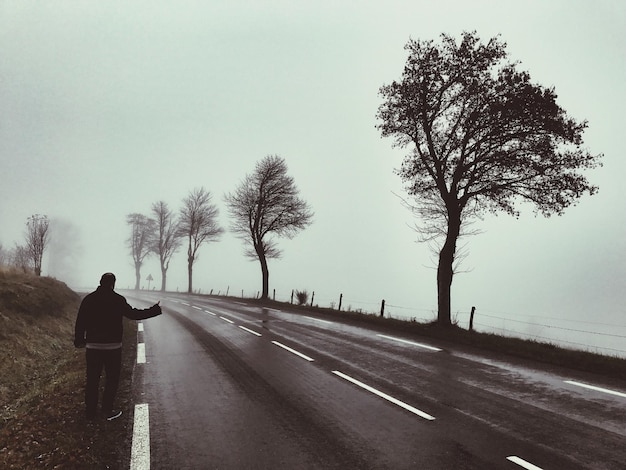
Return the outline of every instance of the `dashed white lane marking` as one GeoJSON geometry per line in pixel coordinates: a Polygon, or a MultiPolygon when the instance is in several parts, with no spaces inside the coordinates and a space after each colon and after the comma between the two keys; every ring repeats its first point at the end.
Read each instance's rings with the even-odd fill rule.
{"type": "Polygon", "coordinates": [[[137,346],[137,363],[140,364],[146,363],[145,344],[146,343],[138,343],[137,346]]]}
{"type": "Polygon", "coordinates": [[[234,324],[234,321],[231,320],[225,317],[222,316],[218,317],[225,321],[229,323],[234,324]]]}
{"type": "Polygon", "coordinates": [[[149,426],[149,415],[148,404],[136,404],[134,414],[133,435],[132,440],[131,453],[130,470],[150,470],[150,449],[149,426]]]}
{"type": "Polygon", "coordinates": [[[138,323],[138,330],[139,332],[143,332],[144,331],[144,327],[143,323],[139,322],[141,323],[138,323]]]}
{"type": "Polygon", "coordinates": [[[506,459],[528,470],[542,470],[542,468],[534,465],[516,456],[510,456],[506,459]]]}
{"type": "Polygon", "coordinates": [[[191,305],[193,306],[191,307],[198,310],[202,310],[202,308],[200,307],[191,305]]]}
{"type": "Polygon", "coordinates": [[[380,391],[349,376],[339,371],[334,370],[332,373],[374,394],[423,418],[429,420],[435,420],[435,418],[427,413],[424,412],[395,398],[380,391]]]}
{"type": "Polygon", "coordinates": [[[190,306],[190,304],[186,302],[182,301],[181,300],[181,304],[182,304],[186,306],[190,306]]]}
{"type": "Polygon", "coordinates": [[[217,314],[213,312],[209,311],[205,309],[204,312],[214,316],[217,316],[217,314]]]}
{"type": "Polygon", "coordinates": [[[305,316],[303,317],[312,320],[329,324],[333,323],[332,322],[316,318],[307,316],[305,316]]]}
{"type": "Polygon", "coordinates": [[[621,397],[626,398],[626,393],[624,393],[612,390],[599,387],[578,382],[574,381],[563,381],[566,383],[577,386],[609,394],[615,395],[621,397]]]}
{"type": "Polygon", "coordinates": [[[398,342],[399,342],[419,347],[427,349],[434,351],[441,351],[441,349],[436,347],[434,347],[419,343],[402,339],[394,337],[378,334],[377,336],[398,342]]]}
{"type": "Polygon", "coordinates": [[[243,330],[248,332],[259,337],[263,336],[261,334],[257,332],[247,328],[243,326],[239,326],[239,328],[243,329],[243,330]]]}
{"type": "Polygon", "coordinates": [[[272,343],[292,353],[293,354],[298,356],[310,362],[314,361],[314,359],[291,348],[283,344],[276,341],[272,341],[272,343]]]}

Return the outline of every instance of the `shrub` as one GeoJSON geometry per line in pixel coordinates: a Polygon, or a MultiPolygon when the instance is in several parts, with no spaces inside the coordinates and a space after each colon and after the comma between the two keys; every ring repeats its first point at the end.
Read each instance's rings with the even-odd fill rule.
{"type": "Polygon", "coordinates": [[[298,305],[305,305],[308,301],[309,294],[306,290],[302,291],[300,291],[296,290],[295,294],[298,302],[298,305]]]}

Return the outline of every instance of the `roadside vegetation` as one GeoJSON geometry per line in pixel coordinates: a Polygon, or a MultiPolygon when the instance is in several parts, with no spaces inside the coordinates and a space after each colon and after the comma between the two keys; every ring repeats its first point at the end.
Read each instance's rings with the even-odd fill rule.
{"type": "Polygon", "coordinates": [[[88,425],[84,418],[84,350],[76,350],[72,344],[74,320],[81,297],[60,281],[18,271],[0,269],[0,415],[0,468],[9,469],[52,468],[73,469],[104,469],[127,468],[129,456],[130,402],[131,379],[136,347],[136,330],[132,321],[125,328],[124,364],[120,391],[117,398],[118,405],[125,411],[124,417],[110,423],[105,421],[88,425]]]}

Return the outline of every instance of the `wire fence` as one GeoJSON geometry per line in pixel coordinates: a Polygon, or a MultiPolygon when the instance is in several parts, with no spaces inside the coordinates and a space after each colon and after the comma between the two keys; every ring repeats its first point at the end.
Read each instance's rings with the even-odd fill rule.
{"type": "MultiPolygon", "coordinates": [[[[610,356],[626,358],[626,324],[599,322],[530,314],[495,311],[478,308],[474,314],[473,325],[475,331],[525,339],[552,344],[571,349],[589,351],[610,356]]],[[[382,314],[386,317],[422,322],[431,322],[437,319],[437,306],[423,307],[406,306],[385,302],[382,298],[358,299],[342,293],[330,295],[313,291],[307,291],[306,305],[360,313],[382,314]]],[[[199,293],[247,298],[259,298],[261,291],[248,291],[241,289],[234,289],[229,286],[225,289],[213,289],[199,293]]],[[[278,292],[270,290],[269,295],[273,300],[290,303],[298,304],[297,289],[287,292],[278,292]]],[[[471,309],[467,311],[458,311],[453,313],[452,321],[462,328],[469,328],[471,309]]],[[[620,312],[621,318],[626,318],[625,314],[620,312]]]]}

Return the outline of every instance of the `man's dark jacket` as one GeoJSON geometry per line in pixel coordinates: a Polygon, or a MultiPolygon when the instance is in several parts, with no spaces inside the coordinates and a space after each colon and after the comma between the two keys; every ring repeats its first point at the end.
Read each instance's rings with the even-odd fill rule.
{"type": "Polygon", "coordinates": [[[76,347],[81,347],[88,343],[121,343],[123,331],[123,316],[135,320],[140,320],[154,317],[162,313],[158,303],[147,309],[138,309],[131,307],[123,296],[117,293],[111,288],[99,286],[96,291],[89,294],[82,300],[76,320],[74,343],[76,347]]]}

